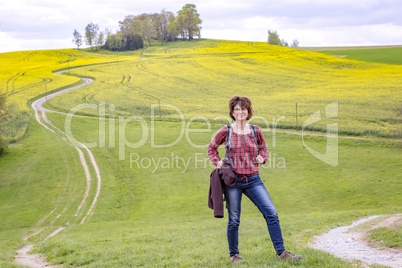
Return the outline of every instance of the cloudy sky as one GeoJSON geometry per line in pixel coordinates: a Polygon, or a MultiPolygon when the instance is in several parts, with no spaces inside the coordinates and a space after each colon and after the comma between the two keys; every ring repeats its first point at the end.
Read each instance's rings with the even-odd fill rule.
{"type": "Polygon", "coordinates": [[[86,25],[91,22],[97,23],[101,29],[108,28],[114,32],[118,30],[118,22],[128,15],[159,12],[164,9],[175,13],[188,3],[195,4],[203,22],[201,34],[202,38],[251,41],[266,41],[268,29],[277,31],[281,38],[291,43],[295,39],[299,40],[300,46],[339,46],[384,45],[402,45],[402,0],[190,0],[147,0],[143,1],[135,0],[70,0],[64,1],[42,0],[5,0],[0,2],[0,52],[41,49],[73,48],[72,35],[75,28],[83,35],[86,25]]]}

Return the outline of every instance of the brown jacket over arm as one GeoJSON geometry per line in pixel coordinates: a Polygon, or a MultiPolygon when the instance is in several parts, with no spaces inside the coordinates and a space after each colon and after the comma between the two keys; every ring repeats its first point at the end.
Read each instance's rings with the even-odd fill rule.
{"type": "Polygon", "coordinates": [[[210,176],[210,182],[209,195],[208,204],[209,208],[214,209],[214,217],[219,218],[223,218],[224,214],[223,197],[225,190],[225,185],[234,186],[235,184],[237,175],[235,173],[232,167],[229,164],[225,163],[220,169],[217,168],[213,170],[210,176]]]}

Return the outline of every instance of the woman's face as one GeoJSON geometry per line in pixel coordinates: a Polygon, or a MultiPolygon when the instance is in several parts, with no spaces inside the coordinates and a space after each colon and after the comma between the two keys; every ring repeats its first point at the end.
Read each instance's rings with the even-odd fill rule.
{"type": "Polygon", "coordinates": [[[243,120],[247,120],[248,114],[248,110],[245,108],[242,109],[237,103],[234,107],[233,112],[232,114],[236,121],[243,120]]]}

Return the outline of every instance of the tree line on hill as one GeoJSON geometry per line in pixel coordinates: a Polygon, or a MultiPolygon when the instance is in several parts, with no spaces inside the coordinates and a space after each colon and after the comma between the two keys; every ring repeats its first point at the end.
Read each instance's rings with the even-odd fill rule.
{"type": "Polygon", "coordinates": [[[107,27],[104,31],[100,31],[98,25],[94,23],[89,23],[86,27],[84,37],[75,29],[73,33],[73,43],[79,48],[84,42],[91,47],[91,50],[96,50],[100,47],[110,50],[115,51],[134,50],[143,48],[145,41],[151,47],[151,42],[158,41],[164,43],[180,39],[187,40],[192,40],[196,37],[200,38],[201,34],[201,24],[202,22],[194,4],[185,4],[182,9],[178,11],[176,16],[173,12],[163,10],[159,13],[144,14],[136,15],[129,15],[125,17],[123,21],[119,21],[120,30],[113,34],[107,27]]]}

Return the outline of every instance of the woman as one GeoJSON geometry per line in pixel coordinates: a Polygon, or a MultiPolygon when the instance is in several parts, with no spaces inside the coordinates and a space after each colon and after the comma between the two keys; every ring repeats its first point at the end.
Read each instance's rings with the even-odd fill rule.
{"type": "MultiPolygon", "coordinates": [[[[264,185],[259,176],[259,165],[266,163],[268,156],[266,144],[261,129],[257,126],[252,127],[247,122],[253,115],[252,103],[250,99],[246,97],[233,96],[229,101],[229,115],[235,122],[231,125],[232,131],[230,142],[231,144],[231,152],[226,151],[226,155],[229,156],[230,160],[237,175],[235,186],[229,186],[225,185],[225,191],[226,205],[228,212],[228,217],[227,236],[231,263],[236,263],[244,260],[239,256],[238,243],[238,231],[240,220],[242,193],[244,193],[258,208],[263,215],[267,223],[269,233],[278,257],[278,258],[296,260],[301,259],[301,256],[293,254],[285,250],[279,221],[276,210],[270,197],[264,185]],[[254,135],[258,136],[256,145],[254,135]]],[[[227,144],[227,139],[229,131],[227,126],[222,126],[208,146],[208,155],[212,162],[219,168],[224,164],[219,155],[217,148],[223,143],[227,144]]]]}

